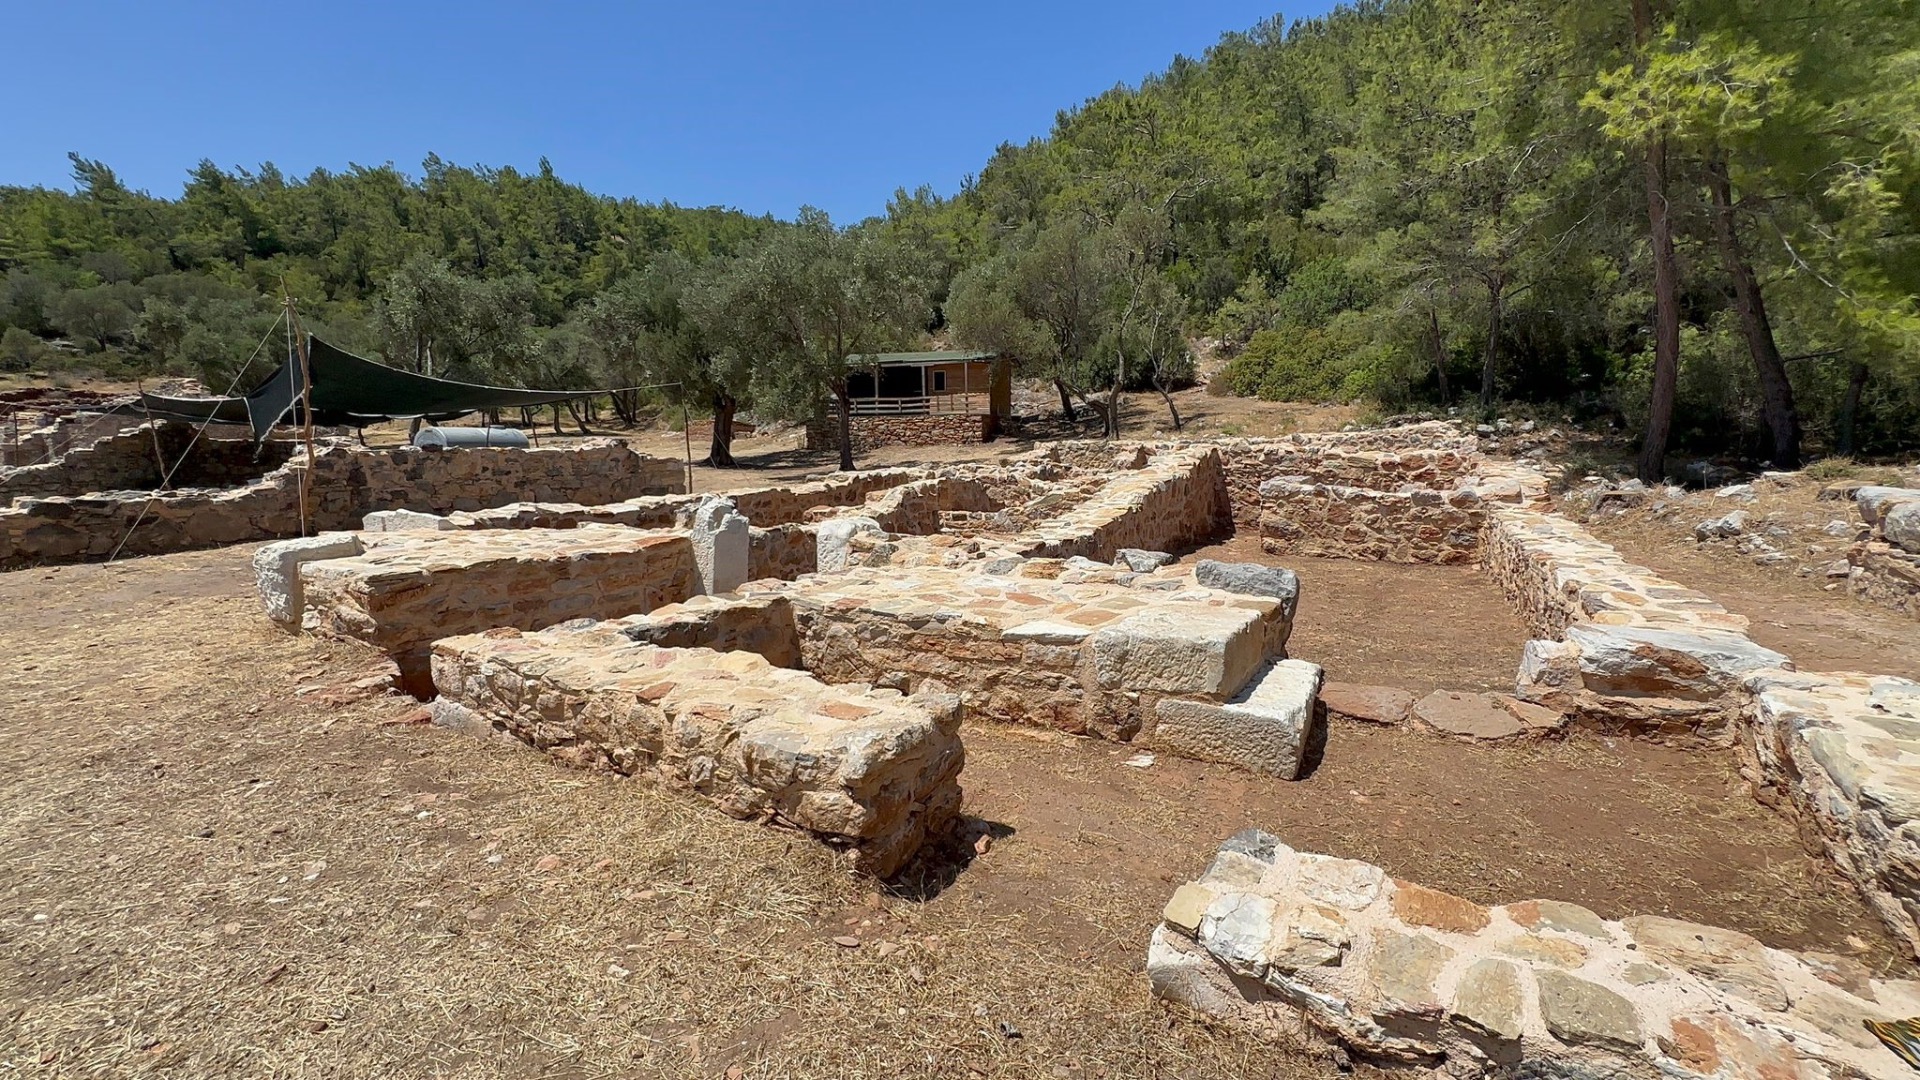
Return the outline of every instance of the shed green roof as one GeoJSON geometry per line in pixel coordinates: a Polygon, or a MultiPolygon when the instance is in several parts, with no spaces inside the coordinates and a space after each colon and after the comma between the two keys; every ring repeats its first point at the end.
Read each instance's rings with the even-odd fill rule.
{"type": "Polygon", "coordinates": [[[920,366],[936,364],[995,360],[998,353],[977,351],[954,350],[926,351],[867,354],[855,354],[847,357],[848,365],[856,367],[887,366],[920,366]]]}

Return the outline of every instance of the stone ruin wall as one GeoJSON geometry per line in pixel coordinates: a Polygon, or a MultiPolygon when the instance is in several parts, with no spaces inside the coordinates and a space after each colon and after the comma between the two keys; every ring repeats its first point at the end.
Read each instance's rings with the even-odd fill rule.
{"type": "Polygon", "coordinates": [[[1852,493],[1858,512],[1870,531],[1868,539],[1853,545],[1846,556],[1849,564],[1848,593],[1920,619],[1920,489],[1863,486],[1852,493]]]}
{"type": "Polygon", "coordinates": [[[49,419],[43,414],[40,426],[24,431],[18,429],[17,414],[0,421],[10,428],[0,442],[0,468],[18,468],[47,463],[73,451],[92,445],[99,440],[147,422],[139,415],[82,411],[55,415],[49,419]]]}
{"type": "Polygon", "coordinates": [[[433,646],[432,677],[439,694],[432,707],[437,722],[457,729],[516,738],[574,766],[640,776],[705,799],[735,818],[760,820],[801,830],[837,849],[851,870],[886,878],[954,820],[961,805],[961,702],[955,695],[930,693],[908,697],[895,690],[827,685],[803,672],[774,666],[757,653],[639,645],[611,626],[524,634],[509,630],[440,640],[433,646]]]}
{"type": "MultiPolygon", "coordinates": [[[[477,509],[529,498],[604,503],[637,496],[685,490],[681,464],[639,455],[619,441],[597,440],[563,447],[529,449],[481,448],[446,450],[407,448],[372,450],[334,445],[319,450],[309,501],[310,531],[357,529],[367,513],[409,508],[437,513],[477,509]]],[[[0,510],[0,565],[105,558],[127,537],[121,554],[146,555],[300,535],[299,479],[305,460],[296,459],[243,488],[160,493],[107,493],[28,500],[0,510]]]]}
{"type": "Polygon", "coordinates": [[[1151,939],[1147,965],[1152,992],[1281,1044],[1334,1061],[1435,1068],[1450,1076],[1655,1076],[1741,1080],[1812,1080],[1911,1076],[1907,1066],[1861,1025],[1864,1019],[1891,1020],[1920,1013],[1920,983],[1882,978],[1851,958],[1771,949],[1743,933],[1656,916],[1608,920],[1577,904],[1533,899],[1491,908],[1395,878],[1369,863],[1295,851],[1271,835],[1250,829],[1228,840],[1205,875],[1176,891],[1151,939]]]}
{"type": "MultiPolygon", "coordinates": [[[[377,540],[358,554],[314,559],[298,566],[298,598],[287,601],[286,608],[312,618],[316,633],[371,644],[395,658],[404,680],[415,680],[424,689],[429,646],[438,638],[508,627],[533,631],[574,619],[608,619],[644,612],[689,598],[702,590],[692,542],[686,533],[637,531],[618,527],[592,526],[566,530],[502,530],[461,533],[371,533],[377,540]]],[[[257,555],[255,560],[285,558],[272,545],[257,555]]]]}
{"type": "Polygon", "coordinates": [[[256,450],[246,430],[226,425],[214,426],[195,440],[193,426],[174,423],[159,423],[157,432],[144,424],[100,437],[87,446],[74,449],[55,460],[0,472],[0,507],[18,499],[131,490],[158,489],[163,473],[156,454],[162,455],[173,472],[172,488],[229,487],[252,482],[289,461],[299,444],[288,440],[269,440],[256,450]]]}
{"type": "Polygon", "coordinates": [[[1171,552],[1217,535],[1228,520],[1227,488],[1220,454],[1209,446],[1158,452],[1142,468],[1118,474],[1089,500],[1057,518],[1033,526],[1014,541],[1014,551],[1022,557],[1060,559],[1078,556],[1106,564],[1122,547],[1171,552]]]}
{"type": "Polygon", "coordinates": [[[1259,533],[1263,550],[1269,554],[1351,558],[1396,563],[1464,564],[1476,561],[1486,520],[1485,501],[1472,489],[1387,491],[1337,485],[1276,479],[1260,486],[1259,533]]]}

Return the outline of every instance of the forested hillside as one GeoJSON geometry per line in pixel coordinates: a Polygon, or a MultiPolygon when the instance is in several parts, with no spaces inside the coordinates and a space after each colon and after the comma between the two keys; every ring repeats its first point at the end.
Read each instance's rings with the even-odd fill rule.
{"type": "MultiPolygon", "coordinates": [[[[275,317],[283,287],[323,333],[399,365],[539,386],[632,386],[662,381],[725,418],[736,408],[800,414],[839,388],[840,355],[942,335],[957,344],[1007,350],[1056,387],[1063,408],[1109,428],[1119,388],[1170,390],[1192,376],[1191,340],[1216,337],[1234,357],[1223,378],[1233,391],[1276,399],[1367,399],[1387,408],[1538,403],[1648,434],[1641,474],[1659,476],[1667,447],[1747,453],[1787,466],[1809,451],[1875,452],[1920,445],[1920,4],[1906,0],[1682,0],[1575,6],[1532,0],[1374,0],[1304,24],[1267,23],[1060,115],[1049,138],[1003,147],[951,198],[902,191],[881,217],[844,229],[809,211],[794,222],[594,196],[551,175],[468,169],[430,158],[417,180],[386,166],[288,179],[268,165],[247,173],[201,164],[176,200],[126,190],[105,165],[76,157],[73,192],[0,187],[0,367],[64,364],[200,373],[222,386],[275,317]]],[[[714,455],[726,461],[725,424],[716,425],[714,455]]]]}

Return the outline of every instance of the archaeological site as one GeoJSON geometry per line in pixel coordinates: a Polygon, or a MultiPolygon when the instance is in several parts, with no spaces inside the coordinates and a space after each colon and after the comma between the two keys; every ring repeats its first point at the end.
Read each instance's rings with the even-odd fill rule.
{"type": "MultiPolygon", "coordinates": [[[[1740,610],[1633,561],[1603,538],[1611,507],[1728,503],[1714,494],[1605,486],[1576,512],[1536,458],[1498,452],[1468,426],[1431,421],[1381,429],[1203,441],[1066,441],[958,460],[753,482],[748,474],[699,471],[604,438],[526,449],[374,448],[327,439],[309,466],[293,442],[187,437],[182,424],[103,424],[40,463],[0,469],[0,554],[16,611],[29,581],[62,581],[102,621],[148,601],[141,567],[179,564],[206,589],[183,600],[177,641],[76,649],[124,697],[191,692],[153,672],[206,645],[197,612],[215,611],[275,676],[217,729],[249,745],[281,702],[332,750],[255,747],[251,758],[317,753],[278,784],[308,791],[305,815],[328,816],[339,766],[380,773],[447,751],[469,764],[404,797],[408,823],[462,812],[483,868],[499,866],[507,829],[610,830],[623,804],[684,808],[703,843],[644,872],[654,884],[614,889],[550,853],[518,884],[451,917],[461,939],[511,916],[524,935],[565,892],[642,926],[656,897],[693,896],[716,864],[786,875],[775,858],[827,865],[857,900],[848,918],[822,917],[826,961],[895,965],[908,986],[934,981],[942,905],[1008,903],[1006,890],[1073,896],[1082,873],[1128,912],[1090,941],[1035,931],[1015,953],[976,941],[1002,988],[979,1005],[949,984],[1005,1054],[1061,1005],[1015,1004],[1025,965],[1037,987],[1060,965],[1111,964],[1142,1022],[1314,1076],[1361,1068],[1463,1077],[1894,1078],[1911,1068],[1872,1027],[1920,1015],[1920,688],[1914,667],[1846,670],[1784,647],[1767,610],[1740,610]],[[1135,871],[1131,843],[1074,858],[1033,855],[1021,884],[993,883],[996,863],[1057,832],[1081,838],[1162,820],[1164,852],[1135,871]],[[533,796],[462,795],[463,775],[503,766],[527,773],[533,796]],[[589,785],[600,817],[574,817],[537,793],[589,785]],[[205,568],[246,566],[245,598],[205,568]],[[353,757],[353,740],[378,740],[377,760],[353,757]],[[1437,852],[1480,851],[1456,870],[1437,852]]],[[[1820,489],[1846,542],[1826,598],[1920,635],[1920,489],[1850,484],[1820,489]]],[[[267,890],[351,938],[354,917],[297,898],[354,859],[315,841],[267,890]]],[[[619,985],[674,978],[668,957],[688,931],[636,932],[602,966],[619,985]]],[[[668,1053],[696,1074],[737,1076],[678,1020],[668,1053]]],[[[132,752],[156,784],[189,766],[159,743],[132,752]]],[[[265,765],[234,763],[216,803],[262,789],[265,765]]],[[[752,915],[731,948],[793,948],[752,915]]],[[[17,638],[44,683],[66,662],[17,638]]],[[[249,919],[231,914],[207,940],[249,940],[249,919]]],[[[548,979],[535,953],[516,958],[512,980],[548,979]]],[[[78,422],[59,418],[31,444],[46,452],[78,422]]],[[[14,969],[63,986],[59,959],[14,969]]],[[[315,1033],[351,1022],[345,1005],[306,1023],[315,1033]]],[[[445,902],[427,893],[410,916],[434,915],[445,902]]],[[[68,700],[97,701],[105,684],[85,683],[68,700]]],[[[781,1037],[758,1028],[734,1050],[781,1037]]]]}

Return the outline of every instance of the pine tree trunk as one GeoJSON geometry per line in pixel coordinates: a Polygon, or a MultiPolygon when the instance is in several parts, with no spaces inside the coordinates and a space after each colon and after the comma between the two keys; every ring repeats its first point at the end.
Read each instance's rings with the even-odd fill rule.
{"type": "Polygon", "coordinates": [[[1450,404],[1450,393],[1447,368],[1447,354],[1437,313],[1434,309],[1429,307],[1429,319],[1440,402],[1443,407],[1450,404]]]}
{"type": "Polygon", "coordinates": [[[1064,380],[1056,377],[1053,382],[1060,397],[1063,418],[1070,423],[1076,421],[1076,414],[1067,385],[1064,380]]]}
{"type": "MultiPolygon", "coordinates": [[[[1680,320],[1676,258],[1667,192],[1667,149],[1664,139],[1655,138],[1647,143],[1643,163],[1655,295],[1654,346],[1655,360],[1648,418],[1635,473],[1643,483],[1656,484],[1665,479],[1665,461],[1677,391],[1680,338],[1680,320]]],[[[1644,48],[1652,37],[1652,18],[1648,0],[1631,0],[1636,42],[1644,48]]]]}
{"type": "Polygon", "coordinates": [[[1853,456],[1858,450],[1857,424],[1859,407],[1869,376],[1869,367],[1863,362],[1857,362],[1852,365],[1848,386],[1843,399],[1838,425],[1837,452],[1844,456],[1853,456]]]}
{"type": "Polygon", "coordinates": [[[728,394],[718,393],[714,396],[714,415],[709,457],[705,463],[711,467],[732,469],[736,464],[730,448],[734,435],[733,429],[737,403],[735,398],[728,394]]]}
{"type": "Polygon", "coordinates": [[[1494,408],[1495,382],[1500,335],[1503,329],[1504,309],[1503,301],[1504,283],[1497,277],[1488,283],[1489,297],[1489,311],[1488,338],[1483,358],[1480,391],[1480,403],[1482,411],[1490,416],[1494,408]]]}
{"type": "Polygon", "coordinates": [[[1764,416],[1771,438],[1771,463],[1776,469],[1791,470],[1800,467],[1803,435],[1793,389],[1767,314],[1762,289],[1738,236],[1729,175],[1724,161],[1715,160],[1706,169],[1714,211],[1714,226],[1723,262],[1733,283],[1736,309],[1762,389],[1764,416]]]}
{"type": "Polygon", "coordinates": [[[1648,417],[1636,473],[1643,483],[1656,484],[1665,479],[1665,460],[1677,394],[1680,330],[1677,266],[1666,186],[1666,148],[1663,140],[1656,140],[1648,146],[1644,166],[1655,288],[1654,369],[1648,417]]]}

